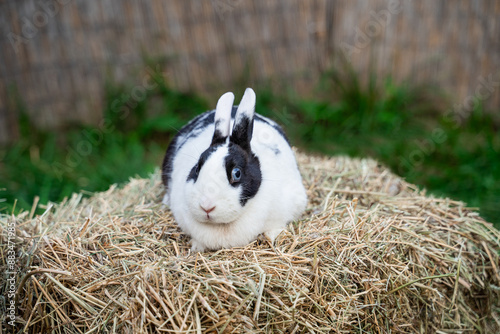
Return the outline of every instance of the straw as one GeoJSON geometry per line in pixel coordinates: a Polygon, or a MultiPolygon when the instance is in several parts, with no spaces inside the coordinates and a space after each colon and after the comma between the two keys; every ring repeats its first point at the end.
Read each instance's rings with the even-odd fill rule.
{"type": "MultiPolygon", "coordinates": [[[[29,333],[57,332],[73,333],[327,333],[368,332],[372,333],[473,332],[494,333],[500,330],[500,285],[499,268],[500,232],[460,201],[427,196],[373,160],[342,157],[326,158],[296,153],[309,199],[308,208],[301,219],[290,224],[271,246],[263,236],[244,247],[201,253],[190,253],[190,239],[178,228],[170,211],[160,203],[163,191],[159,170],[146,179],[132,179],[123,187],[112,186],[108,191],[85,198],[77,193],[60,204],[50,204],[44,215],[32,217],[30,212],[16,216],[0,216],[2,231],[2,255],[7,253],[7,225],[16,223],[17,307],[19,328],[29,333]]],[[[8,286],[3,275],[2,289],[8,286]]]]}

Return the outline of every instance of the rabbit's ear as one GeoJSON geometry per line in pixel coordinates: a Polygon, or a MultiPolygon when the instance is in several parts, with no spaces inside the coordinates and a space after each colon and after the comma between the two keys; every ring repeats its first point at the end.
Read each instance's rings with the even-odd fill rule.
{"type": "Polygon", "coordinates": [[[231,142],[238,145],[247,151],[250,151],[250,142],[252,138],[253,127],[254,117],[254,112],[256,100],[255,92],[251,88],[247,88],[244,94],[236,112],[235,120],[230,139],[231,142]]]}
{"type": "Polygon", "coordinates": [[[231,92],[227,92],[220,97],[217,104],[214,118],[215,128],[213,136],[211,146],[224,143],[229,135],[231,117],[231,113],[234,99],[234,94],[231,92]]]}

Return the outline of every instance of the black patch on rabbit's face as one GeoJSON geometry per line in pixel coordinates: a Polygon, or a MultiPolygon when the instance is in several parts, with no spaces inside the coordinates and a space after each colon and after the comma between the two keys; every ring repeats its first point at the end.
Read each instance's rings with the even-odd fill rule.
{"type": "Polygon", "coordinates": [[[211,154],[215,152],[220,145],[216,145],[218,146],[211,146],[206,150],[202,153],[197,163],[193,167],[190,172],[187,179],[188,182],[192,180],[192,181],[196,182],[198,178],[199,172],[208,158],[209,158],[211,154]]]}
{"type": "Polygon", "coordinates": [[[240,203],[243,207],[247,202],[247,201],[255,196],[259,190],[262,178],[259,159],[254,154],[243,149],[240,146],[230,143],[228,147],[228,154],[225,158],[224,165],[225,165],[226,173],[229,184],[233,187],[241,187],[242,189],[240,200],[240,203]],[[241,172],[241,179],[237,182],[232,182],[232,172],[235,167],[239,168],[241,172]]]}

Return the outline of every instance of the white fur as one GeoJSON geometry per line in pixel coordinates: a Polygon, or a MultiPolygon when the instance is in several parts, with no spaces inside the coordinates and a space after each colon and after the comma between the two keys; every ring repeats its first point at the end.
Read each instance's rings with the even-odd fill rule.
{"type": "MultiPolygon", "coordinates": [[[[192,237],[192,250],[197,251],[234,247],[247,245],[261,233],[265,233],[272,241],[286,227],[287,223],[298,218],[305,208],[307,200],[305,191],[293,152],[284,138],[271,126],[255,119],[251,144],[251,149],[259,159],[262,176],[262,181],[257,194],[242,207],[240,203],[240,187],[232,187],[228,182],[224,165],[224,158],[228,153],[227,143],[219,147],[206,161],[201,169],[196,182],[186,181],[191,170],[197,162],[200,155],[209,147],[214,131],[214,123],[207,126],[200,135],[187,141],[177,152],[174,158],[169,193],[165,194],[164,202],[169,205],[180,228],[192,237]],[[215,206],[214,210],[208,214],[200,207],[209,208],[215,206]],[[281,153],[275,154],[277,148],[281,153]]],[[[242,101],[247,111],[250,106],[252,114],[255,104],[255,94],[250,88],[251,94],[247,96],[248,88],[242,101]]],[[[227,107],[230,97],[225,93],[225,102],[220,104],[227,107]]]]}
{"type": "Polygon", "coordinates": [[[247,88],[245,91],[241,101],[238,107],[235,119],[235,123],[236,122],[244,116],[248,118],[252,118],[254,113],[256,98],[255,92],[251,88],[247,88]]]}
{"type": "Polygon", "coordinates": [[[228,136],[230,131],[231,111],[234,99],[234,94],[230,92],[226,92],[228,93],[223,94],[218,101],[216,108],[215,118],[214,120],[215,122],[219,121],[220,123],[218,129],[223,136],[228,136]]]}

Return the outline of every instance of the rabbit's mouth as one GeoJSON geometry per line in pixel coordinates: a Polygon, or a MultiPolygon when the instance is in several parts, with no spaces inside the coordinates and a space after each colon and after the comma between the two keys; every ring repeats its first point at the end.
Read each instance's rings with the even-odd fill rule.
{"type": "Polygon", "coordinates": [[[197,210],[192,211],[192,217],[198,222],[202,224],[210,225],[215,226],[219,225],[220,226],[228,226],[237,221],[240,215],[236,210],[222,210],[218,208],[210,209],[208,210],[201,207],[197,210]]]}
{"type": "Polygon", "coordinates": [[[199,222],[207,225],[218,226],[228,226],[235,222],[237,220],[233,220],[227,221],[219,219],[213,215],[211,214],[207,214],[203,217],[205,218],[199,222]]]}

